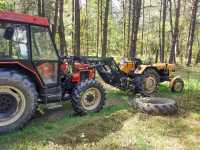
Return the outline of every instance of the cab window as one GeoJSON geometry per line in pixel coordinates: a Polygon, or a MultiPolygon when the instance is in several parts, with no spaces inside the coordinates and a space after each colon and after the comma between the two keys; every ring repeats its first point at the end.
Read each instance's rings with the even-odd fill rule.
{"type": "Polygon", "coordinates": [[[0,59],[28,59],[28,48],[27,31],[27,27],[26,25],[18,24],[4,23],[0,23],[0,59]]]}
{"type": "Polygon", "coordinates": [[[31,34],[32,52],[32,59],[35,60],[52,60],[57,61],[58,59],[58,57],[54,46],[52,40],[50,36],[49,29],[45,27],[37,26],[31,26],[31,34]]]}

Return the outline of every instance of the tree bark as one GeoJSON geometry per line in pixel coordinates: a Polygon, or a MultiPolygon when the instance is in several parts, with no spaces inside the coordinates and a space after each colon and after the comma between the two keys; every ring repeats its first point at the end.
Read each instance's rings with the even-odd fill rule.
{"type": "Polygon", "coordinates": [[[103,33],[103,37],[102,52],[102,57],[106,57],[107,49],[107,44],[108,40],[107,42],[108,36],[107,37],[108,31],[108,23],[109,9],[110,0],[106,0],[105,14],[104,18],[103,33]]]}
{"type": "Polygon", "coordinates": [[[96,36],[97,36],[96,43],[96,55],[98,58],[99,48],[99,30],[100,32],[99,28],[99,24],[100,20],[99,21],[100,17],[100,0],[98,0],[97,3],[97,23],[96,36]]]}
{"type": "Polygon", "coordinates": [[[162,37],[161,29],[162,15],[162,7],[163,3],[162,2],[164,1],[161,0],[160,3],[160,12],[159,25],[159,50],[156,51],[156,55],[155,62],[157,63],[158,62],[159,52],[161,50],[162,46],[162,40],[161,35],[162,37]]]}
{"type": "Polygon", "coordinates": [[[196,21],[198,6],[197,8],[198,4],[198,0],[193,0],[192,3],[192,9],[191,24],[191,31],[189,37],[190,37],[189,40],[188,55],[187,66],[191,65],[192,61],[192,51],[193,47],[195,30],[196,26],[196,21]]]}
{"type": "Polygon", "coordinates": [[[200,63],[200,43],[198,35],[198,31],[196,37],[197,38],[198,50],[198,51],[195,63],[196,64],[200,63]]]}
{"type": "Polygon", "coordinates": [[[60,2],[60,7],[59,14],[60,12],[59,25],[59,30],[60,44],[60,48],[61,56],[64,56],[65,54],[68,55],[66,42],[65,35],[64,23],[63,19],[64,7],[64,0],[59,0],[60,2]]]}
{"type": "Polygon", "coordinates": [[[132,5],[132,0],[129,0],[129,4],[127,5],[129,5],[128,12],[129,10],[128,15],[128,25],[127,38],[127,49],[130,49],[130,39],[131,25],[131,13],[132,9],[131,11],[132,5]]]}
{"type": "Polygon", "coordinates": [[[176,58],[175,47],[176,49],[179,47],[176,47],[178,42],[179,28],[179,24],[180,12],[181,4],[181,0],[178,0],[177,3],[176,9],[176,13],[175,24],[174,29],[172,29],[172,34],[173,32],[172,37],[172,41],[171,50],[170,54],[169,63],[176,63],[176,58]]]}
{"type": "Polygon", "coordinates": [[[73,54],[76,55],[75,45],[73,44],[75,43],[74,40],[75,42],[74,37],[74,32],[75,28],[74,30],[74,25],[75,11],[75,6],[74,2],[76,1],[72,0],[72,19],[71,17],[72,21],[72,28],[71,37],[72,35],[71,39],[72,41],[71,42],[72,46],[73,54]]]}
{"type": "Polygon", "coordinates": [[[143,0],[142,8],[143,6],[142,11],[142,15],[143,13],[142,20],[142,35],[141,48],[141,55],[143,55],[144,51],[144,30],[145,20],[144,22],[145,18],[145,13],[144,15],[145,11],[144,12],[145,7],[144,9],[145,4],[145,0],[143,0]]]}
{"type": "Polygon", "coordinates": [[[80,5],[79,0],[75,0],[75,48],[76,54],[74,55],[79,56],[80,56],[80,5]]]}
{"type": "Polygon", "coordinates": [[[41,12],[41,16],[44,17],[46,16],[45,7],[45,0],[42,0],[42,7],[41,12]]]}
{"type": "Polygon", "coordinates": [[[89,44],[88,37],[89,39],[89,34],[87,33],[89,33],[88,29],[89,31],[88,26],[89,26],[88,17],[88,0],[84,0],[86,1],[86,20],[85,18],[86,24],[86,53],[87,57],[89,54],[89,44]]]}
{"type": "Polygon", "coordinates": [[[123,8],[123,48],[124,56],[127,52],[126,51],[127,48],[126,47],[126,6],[127,0],[123,0],[122,2],[123,8]]]}
{"type": "Polygon", "coordinates": [[[52,27],[52,37],[55,43],[56,32],[57,33],[58,19],[58,8],[59,4],[58,6],[59,2],[58,4],[59,0],[56,0],[55,3],[55,8],[54,19],[54,23],[52,27]]]}
{"type": "Polygon", "coordinates": [[[37,0],[38,13],[38,16],[42,16],[42,4],[41,0],[37,0]]]}
{"type": "Polygon", "coordinates": [[[162,11],[163,9],[162,16],[162,41],[161,39],[162,43],[161,41],[162,45],[161,43],[160,56],[160,62],[164,62],[164,57],[165,43],[165,31],[166,17],[167,4],[167,0],[163,0],[163,6],[162,11]]]}
{"type": "Polygon", "coordinates": [[[134,59],[136,55],[137,42],[137,38],[139,27],[140,16],[141,8],[141,0],[134,0],[133,3],[133,8],[132,13],[133,11],[132,28],[131,43],[131,48],[130,55],[131,53],[131,58],[134,59]]]}

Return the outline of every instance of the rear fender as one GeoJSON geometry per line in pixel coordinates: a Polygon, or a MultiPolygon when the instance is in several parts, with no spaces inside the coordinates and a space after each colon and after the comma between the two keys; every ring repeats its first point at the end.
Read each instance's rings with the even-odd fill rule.
{"type": "Polygon", "coordinates": [[[36,82],[33,83],[35,83],[37,88],[44,88],[44,84],[41,79],[40,77],[33,67],[31,67],[19,62],[0,62],[0,68],[4,68],[12,70],[19,70],[17,71],[21,72],[26,75],[32,80],[36,82]]]}
{"type": "Polygon", "coordinates": [[[146,69],[151,68],[155,69],[155,68],[149,65],[140,65],[140,67],[139,65],[135,71],[135,74],[143,74],[146,69]]]}

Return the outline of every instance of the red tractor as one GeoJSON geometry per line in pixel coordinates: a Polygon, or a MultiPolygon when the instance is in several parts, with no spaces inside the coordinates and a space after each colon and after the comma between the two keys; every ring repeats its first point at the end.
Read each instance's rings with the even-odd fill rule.
{"type": "Polygon", "coordinates": [[[55,44],[52,40],[48,20],[45,18],[10,12],[0,12],[0,133],[8,132],[23,126],[34,114],[39,103],[49,103],[70,100],[72,104],[73,109],[78,113],[98,112],[102,109],[105,102],[105,91],[101,84],[95,80],[95,66],[92,66],[78,62],[72,57],[60,57],[56,48],[55,44]]]}

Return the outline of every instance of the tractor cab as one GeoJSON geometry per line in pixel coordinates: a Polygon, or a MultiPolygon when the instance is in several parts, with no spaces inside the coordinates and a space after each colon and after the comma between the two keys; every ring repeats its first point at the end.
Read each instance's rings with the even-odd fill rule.
{"type": "Polygon", "coordinates": [[[43,87],[44,86],[54,86],[58,84],[58,73],[59,57],[51,38],[49,28],[45,26],[41,26],[29,24],[25,24],[8,22],[1,22],[0,25],[0,44],[3,45],[0,49],[0,60],[5,61],[5,60],[14,62],[15,61],[29,67],[37,69],[35,70],[38,74],[41,79],[43,87]]]}

